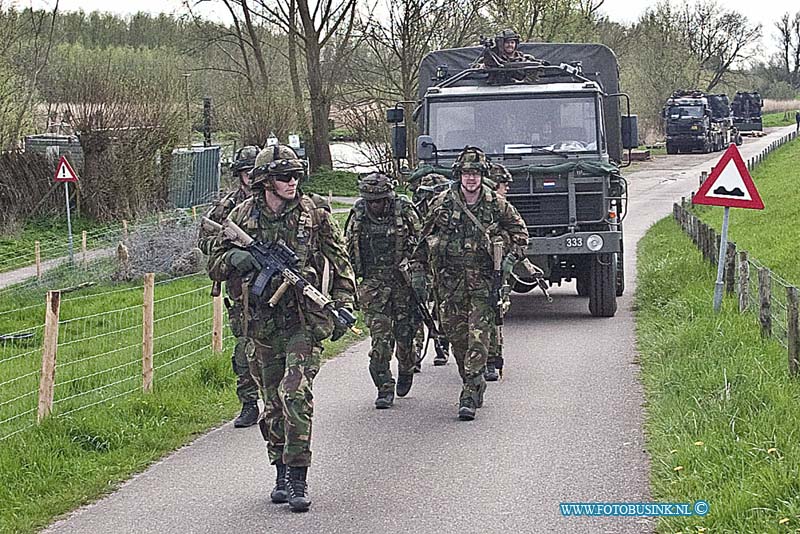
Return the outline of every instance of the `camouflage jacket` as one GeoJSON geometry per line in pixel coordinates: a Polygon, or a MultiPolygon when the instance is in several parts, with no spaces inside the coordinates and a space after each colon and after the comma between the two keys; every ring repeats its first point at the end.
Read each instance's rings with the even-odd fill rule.
{"type": "MultiPolygon", "coordinates": [[[[251,194],[240,187],[226,195],[214,204],[213,208],[205,216],[215,222],[219,223],[226,219],[234,208],[249,197],[251,194]]],[[[198,247],[204,254],[209,255],[216,244],[217,235],[206,230],[201,225],[198,243],[198,247]]]]}
{"type": "Polygon", "coordinates": [[[498,195],[487,186],[483,184],[478,201],[468,208],[459,183],[454,183],[451,187],[436,198],[424,222],[421,241],[415,253],[415,257],[419,262],[430,256],[434,271],[449,270],[461,271],[468,270],[489,273],[493,270],[490,242],[499,236],[503,240],[505,253],[523,257],[528,243],[528,234],[526,224],[515,208],[506,200],[498,195]],[[462,209],[469,209],[481,224],[486,232],[482,232],[462,209]]]}
{"type": "Polygon", "coordinates": [[[392,214],[379,219],[369,215],[364,199],[359,198],[349,213],[345,232],[348,252],[357,278],[374,277],[384,277],[392,278],[398,273],[397,268],[403,261],[411,259],[421,230],[421,223],[417,212],[412,203],[403,195],[395,197],[390,206],[392,214]]]}
{"type": "MultiPolygon", "coordinates": [[[[304,277],[316,287],[320,288],[325,267],[324,260],[328,259],[331,269],[330,298],[338,303],[353,306],[355,287],[354,275],[348,257],[341,231],[329,212],[315,204],[308,196],[300,194],[288,203],[281,214],[276,215],[267,207],[263,195],[254,195],[234,208],[228,217],[257,241],[270,242],[280,239],[299,257],[298,267],[304,277]]],[[[329,319],[316,305],[297,291],[287,291],[274,309],[266,302],[282,283],[282,277],[275,276],[262,299],[255,303],[251,301],[250,307],[255,309],[254,318],[267,321],[274,317],[305,316],[310,317],[312,322],[329,319]]],[[[224,279],[233,274],[233,269],[226,262],[226,252],[234,246],[224,241],[216,245],[212,251],[209,261],[209,274],[215,279],[224,279]]]]}

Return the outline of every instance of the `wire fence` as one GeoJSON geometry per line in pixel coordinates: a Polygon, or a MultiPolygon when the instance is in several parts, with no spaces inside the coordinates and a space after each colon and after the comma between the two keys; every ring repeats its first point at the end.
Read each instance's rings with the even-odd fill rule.
{"type": "MultiPolygon", "coordinates": [[[[787,350],[788,371],[795,376],[800,370],[800,336],[798,322],[798,288],[771,271],[760,260],[750,257],[747,251],[737,250],[735,243],[728,241],[724,272],[725,289],[728,295],[737,295],[740,313],[750,312],[758,315],[762,337],[773,337],[787,350]]],[[[673,217],[692,240],[709,263],[715,268],[718,264],[721,239],[714,228],[700,220],[691,210],[685,199],[673,205],[673,217]]],[[[797,138],[797,132],[791,132],[768,145],[764,150],[746,162],[747,168],[751,170],[766,158],[769,153],[797,138]]],[[[707,178],[706,173],[701,173],[700,184],[707,178]]]]}
{"type": "Polygon", "coordinates": [[[199,365],[222,347],[222,342],[230,338],[230,333],[213,331],[223,325],[221,300],[216,304],[210,296],[211,283],[204,274],[173,278],[153,284],[153,276],[145,277],[145,283],[88,294],[62,295],[56,291],[50,292],[46,302],[0,311],[0,333],[0,441],[31,428],[46,416],[62,417],[101,405],[105,408],[111,400],[162,386],[169,387],[170,379],[199,365]]]}
{"type": "MultiPolygon", "coordinates": [[[[121,221],[98,227],[73,235],[73,255],[75,262],[82,263],[103,254],[98,252],[106,250],[106,255],[111,255],[119,242],[125,243],[133,233],[146,231],[167,223],[195,219],[207,208],[209,204],[202,204],[187,210],[176,210],[149,216],[137,221],[121,221]]],[[[48,235],[46,239],[38,241],[25,241],[21,244],[12,240],[0,243],[0,273],[38,265],[41,273],[69,260],[69,239],[65,232],[58,235],[48,235]]]]}

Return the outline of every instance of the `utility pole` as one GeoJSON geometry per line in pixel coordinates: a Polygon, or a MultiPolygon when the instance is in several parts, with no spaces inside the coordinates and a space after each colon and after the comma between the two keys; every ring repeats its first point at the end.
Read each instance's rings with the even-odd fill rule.
{"type": "Polygon", "coordinates": [[[190,73],[187,72],[183,74],[185,82],[185,106],[186,110],[187,132],[187,149],[191,151],[192,143],[192,124],[190,114],[189,82],[190,73]]]}

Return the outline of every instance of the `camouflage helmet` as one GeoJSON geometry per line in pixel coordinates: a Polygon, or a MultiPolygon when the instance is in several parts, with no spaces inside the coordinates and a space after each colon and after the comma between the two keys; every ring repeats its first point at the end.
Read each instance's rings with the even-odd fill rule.
{"type": "Polygon", "coordinates": [[[260,149],[258,146],[252,145],[241,147],[236,153],[235,158],[231,166],[231,172],[234,177],[238,177],[240,171],[249,171],[255,167],[255,161],[260,149]]]}
{"type": "Polygon", "coordinates": [[[358,186],[361,197],[368,201],[393,197],[394,184],[389,177],[381,173],[372,173],[360,180],[358,186]]]}
{"type": "Polygon", "coordinates": [[[513,183],[513,176],[504,165],[497,163],[492,163],[490,171],[490,178],[496,183],[513,183]]]}
{"type": "Polygon", "coordinates": [[[510,40],[515,40],[518,44],[520,40],[520,35],[514,30],[510,28],[505,28],[497,37],[503,41],[510,40]]]}
{"type": "Polygon", "coordinates": [[[254,167],[251,173],[253,185],[263,182],[268,177],[270,163],[279,160],[299,160],[297,155],[292,148],[285,145],[278,144],[266,147],[258,153],[255,159],[254,167]]]}
{"type": "Polygon", "coordinates": [[[471,146],[466,146],[457,158],[452,167],[453,175],[456,179],[460,179],[462,171],[468,169],[472,169],[479,170],[483,177],[488,177],[489,168],[489,164],[484,152],[479,148],[471,146]]]}

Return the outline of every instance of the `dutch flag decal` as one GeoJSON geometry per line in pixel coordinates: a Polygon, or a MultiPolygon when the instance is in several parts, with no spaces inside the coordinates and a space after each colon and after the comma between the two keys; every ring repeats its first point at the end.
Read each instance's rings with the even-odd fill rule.
{"type": "Polygon", "coordinates": [[[556,181],[554,180],[549,180],[547,179],[543,181],[543,187],[546,188],[554,188],[556,185],[556,181]]]}

